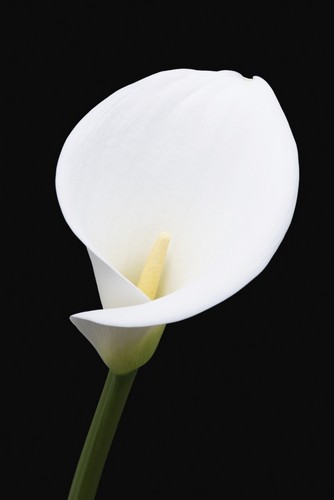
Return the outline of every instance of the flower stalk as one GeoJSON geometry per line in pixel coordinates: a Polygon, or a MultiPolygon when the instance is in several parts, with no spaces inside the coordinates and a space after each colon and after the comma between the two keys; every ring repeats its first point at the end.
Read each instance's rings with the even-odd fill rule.
{"type": "Polygon", "coordinates": [[[108,453],[132,385],[138,370],[136,370],[125,375],[114,375],[110,370],[109,372],[96,410],[83,448],[73,480],[69,495],[67,500],[94,500],[108,453]]]}

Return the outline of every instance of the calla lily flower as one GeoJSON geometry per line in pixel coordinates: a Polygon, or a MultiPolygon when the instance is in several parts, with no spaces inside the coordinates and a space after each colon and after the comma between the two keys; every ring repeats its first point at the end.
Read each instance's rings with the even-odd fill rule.
{"type": "Polygon", "coordinates": [[[119,90],[100,103],[83,118],[69,135],[62,149],[57,166],[56,185],[60,207],[69,226],[87,248],[92,263],[102,305],[101,309],[77,313],[71,316],[71,321],[93,345],[113,373],[124,374],[146,363],[154,352],[166,324],[184,320],[218,304],[237,292],[258,275],[268,264],[281,242],[291,222],[297,198],[299,175],[297,148],[287,120],[271,87],[261,77],[245,78],[237,72],[176,69],[157,73],[119,90]],[[161,231],[170,234],[170,242],[156,300],[150,300],[136,285],[150,248],[161,231]]]}

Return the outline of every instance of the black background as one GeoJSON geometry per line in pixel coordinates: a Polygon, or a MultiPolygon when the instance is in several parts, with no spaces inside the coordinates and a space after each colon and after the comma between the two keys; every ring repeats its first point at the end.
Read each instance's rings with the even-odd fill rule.
{"type": "Polygon", "coordinates": [[[329,271],[330,187],[332,123],[329,106],[332,95],[332,36],[327,3],[253,2],[181,3],[177,6],[124,2],[122,7],[88,1],[72,10],[53,2],[40,8],[17,4],[2,17],[6,30],[3,81],[9,87],[3,94],[3,105],[10,108],[4,134],[8,153],[3,165],[4,277],[3,315],[3,335],[1,391],[3,487],[8,480],[10,491],[1,497],[7,499],[28,498],[58,500],[66,499],[79,455],[108,370],[91,346],[69,321],[69,314],[101,307],[86,250],[68,228],[58,206],[54,186],[55,167],[63,143],[75,124],[96,104],[121,87],[158,71],[182,67],[214,70],[233,69],[247,76],[260,75],[272,86],[289,121],[299,149],[301,180],[296,212],[290,230],[267,268],[251,283],[227,301],[191,319],[168,326],[157,351],[149,363],[139,370],[107,461],[97,498],[153,498],[296,499],[333,499],[333,334],[329,322],[331,304],[329,271]]]}

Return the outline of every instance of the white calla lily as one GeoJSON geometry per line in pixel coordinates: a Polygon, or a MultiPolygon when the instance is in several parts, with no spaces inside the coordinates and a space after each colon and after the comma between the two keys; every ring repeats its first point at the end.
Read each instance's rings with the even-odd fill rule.
{"type": "Polygon", "coordinates": [[[165,324],[179,321],[197,314],[223,301],[242,288],[265,268],[280,244],[291,222],[297,197],[299,174],[297,148],[286,118],[270,86],[260,77],[248,79],[233,71],[205,71],[181,69],[160,72],[119,90],[99,104],[82,119],[66,140],[57,165],[56,185],[58,198],[64,217],[76,235],[87,247],[93,266],[103,309],[75,314],[70,319],[93,345],[113,373],[120,374],[136,369],[149,359],[157,346],[165,324]],[[149,250],[158,235],[165,230],[171,238],[157,299],[151,301],[136,285],[149,250]]]}

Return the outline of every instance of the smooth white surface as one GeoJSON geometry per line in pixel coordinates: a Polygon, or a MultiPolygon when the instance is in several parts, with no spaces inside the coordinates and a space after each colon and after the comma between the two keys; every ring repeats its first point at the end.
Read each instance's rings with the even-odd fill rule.
{"type": "Polygon", "coordinates": [[[297,197],[299,173],[297,148],[286,118],[270,86],[260,76],[249,80],[232,71],[204,71],[180,69],[155,74],[120,90],[103,101],[82,119],[67,139],[58,161],[56,183],[59,202],[66,220],[74,232],[89,249],[104,310],[76,314],[70,319],[82,330],[83,320],[118,327],[139,327],[164,324],[185,319],[219,303],[238,291],[263,270],[277,249],[291,222],[297,197]],[[135,286],[149,250],[156,237],[164,230],[172,236],[158,299],[150,303],[135,286]]]}

